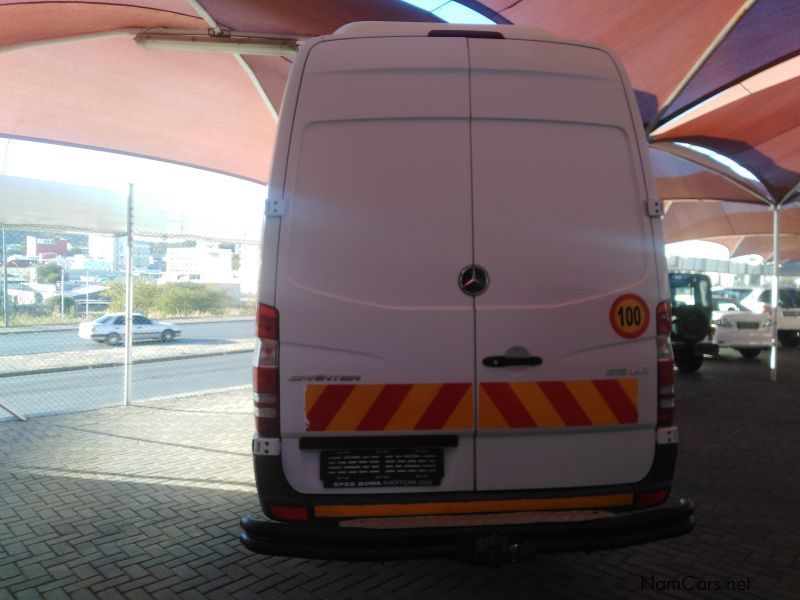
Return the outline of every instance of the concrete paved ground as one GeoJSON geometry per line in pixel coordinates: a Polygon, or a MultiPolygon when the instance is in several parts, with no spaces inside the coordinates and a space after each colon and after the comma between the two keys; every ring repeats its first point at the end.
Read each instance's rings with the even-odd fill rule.
{"type": "Polygon", "coordinates": [[[800,350],[782,350],[780,382],[770,383],[765,359],[747,362],[731,352],[708,362],[696,376],[678,375],[682,447],[674,495],[690,497],[697,503],[697,527],[690,536],[616,551],[540,556],[536,561],[497,568],[474,568],[444,560],[378,563],[349,563],[254,556],[238,544],[238,515],[257,509],[249,451],[252,420],[248,391],[167,400],[145,405],[0,423],[0,598],[412,598],[741,598],[800,599],[800,467],[798,433],[800,422],[800,350]]]}

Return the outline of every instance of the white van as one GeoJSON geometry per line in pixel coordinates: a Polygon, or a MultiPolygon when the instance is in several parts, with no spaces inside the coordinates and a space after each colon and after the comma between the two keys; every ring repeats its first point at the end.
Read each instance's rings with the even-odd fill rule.
{"type": "Polygon", "coordinates": [[[513,27],[463,27],[438,24],[358,23],[304,43],[289,78],[281,114],[265,222],[254,377],[256,428],[253,447],[258,495],[266,519],[244,516],[242,542],[256,553],[352,560],[447,556],[474,563],[500,563],[540,552],[608,548],[680,535],[693,528],[691,501],[662,506],[669,493],[677,452],[668,288],[660,216],[637,105],[621,65],[608,50],[513,27]]]}

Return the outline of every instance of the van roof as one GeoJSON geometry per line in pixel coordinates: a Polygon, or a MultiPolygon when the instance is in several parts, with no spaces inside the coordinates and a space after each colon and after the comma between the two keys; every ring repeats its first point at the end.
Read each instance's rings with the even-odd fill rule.
{"type": "Polygon", "coordinates": [[[335,35],[373,36],[377,34],[384,36],[427,36],[433,31],[459,31],[496,32],[502,34],[504,38],[533,40],[542,39],[551,39],[555,37],[545,30],[531,27],[512,25],[485,25],[434,23],[406,22],[363,21],[346,24],[335,31],[335,35]]]}

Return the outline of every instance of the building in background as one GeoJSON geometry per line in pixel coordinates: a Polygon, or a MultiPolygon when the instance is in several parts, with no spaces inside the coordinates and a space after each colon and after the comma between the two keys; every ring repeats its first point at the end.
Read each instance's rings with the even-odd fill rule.
{"type": "MultiPolygon", "coordinates": [[[[126,238],[104,235],[88,235],[88,255],[91,259],[112,265],[112,271],[120,273],[124,272],[126,268],[125,254],[126,250],[126,238]]],[[[133,244],[132,263],[134,270],[147,270],[151,262],[150,251],[153,244],[140,240],[134,240],[133,244]]]]}
{"type": "Polygon", "coordinates": [[[26,255],[49,259],[67,256],[69,252],[69,242],[65,239],[60,237],[46,238],[42,238],[30,234],[26,238],[26,255]]]}
{"type": "Polygon", "coordinates": [[[197,247],[173,247],[167,248],[165,261],[166,265],[163,281],[183,281],[199,283],[230,284],[237,283],[234,275],[233,264],[233,257],[234,253],[231,249],[219,248],[217,244],[198,242],[197,247]]]}
{"type": "Polygon", "coordinates": [[[238,244],[239,264],[239,268],[236,273],[240,288],[242,294],[249,295],[257,294],[260,268],[261,253],[259,244],[238,244]]]}

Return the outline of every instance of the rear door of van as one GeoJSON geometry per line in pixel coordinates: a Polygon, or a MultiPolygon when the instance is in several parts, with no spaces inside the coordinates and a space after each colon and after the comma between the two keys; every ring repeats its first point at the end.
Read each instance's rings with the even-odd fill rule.
{"type": "Polygon", "coordinates": [[[285,212],[280,237],[275,304],[280,314],[280,377],[282,458],[289,483],[301,493],[493,490],[559,488],[633,482],[644,478],[652,464],[655,446],[656,379],[655,307],[659,301],[653,230],[645,209],[647,192],[630,100],[614,61],[602,50],[563,43],[452,37],[366,37],[315,43],[304,66],[281,195],[285,212]],[[472,265],[488,275],[488,288],[472,298],[460,288],[462,268],[472,265]],[[390,454],[358,449],[357,438],[390,438],[412,451],[390,454]],[[390,478],[369,475],[372,460],[397,466],[390,478]]]}
{"type": "Polygon", "coordinates": [[[458,289],[458,272],[472,260],[468,69],[464,38],[363,38],[316,42],[304,66],[292,129],[283,195],[285,213],[281,224],[275,305],[279,312],[282,461],[288,481],[300,493],[374,493],[384,491],[450,491],[474,489],[474,316],[472,299],[458,289]],[[405,449],[396,452],[360,446],[358,440],[373,446],[390,437],[405,449]]]}
{"type": "Polygon", "coordinates": [[[576,487],[632,482],[644,478],[651,466],[655,449],[656,377],[655,308],[659,300],[652,226],[646,212],[647,193],[634,122],[634,109],[612,57],[598,49],[562,43],[512,40],[470,39],[475,262],[488,273],[489,287],[475,298],[478,419],[476,450],[476,484],[477,490],[576,487]]]}

